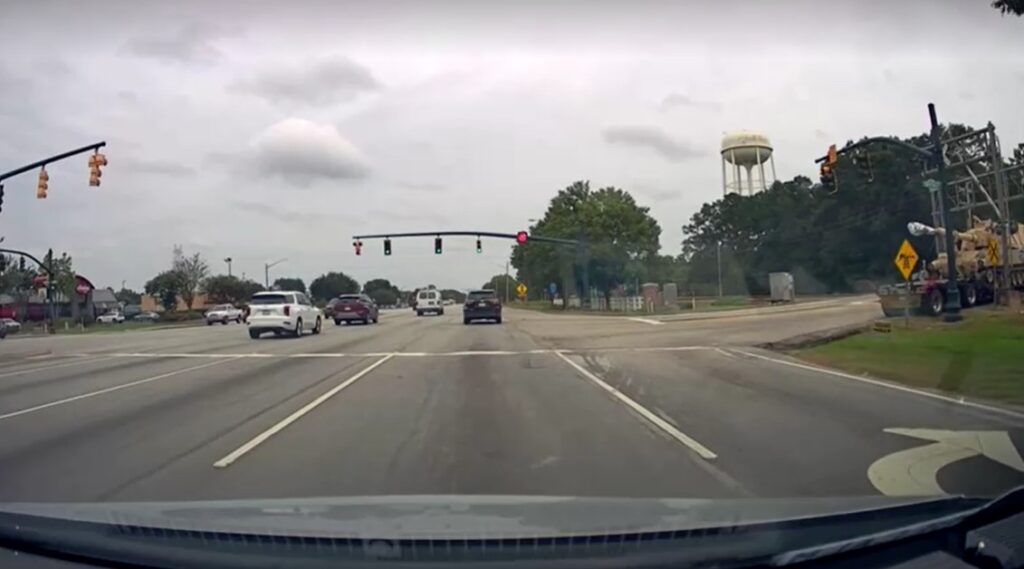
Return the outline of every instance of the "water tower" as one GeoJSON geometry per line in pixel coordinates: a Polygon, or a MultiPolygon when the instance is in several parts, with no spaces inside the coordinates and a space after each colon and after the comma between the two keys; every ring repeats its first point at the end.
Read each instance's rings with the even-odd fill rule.
{"type": "Polygon", "coordinates": [[[768,189],[776,179],[772,147],[768,138],[763,134],[754,131],[742,130],[726,133],[723,137],[721,147],[723,187],[723,195],[734,193],[749,195],[768,189]],[[764,165],[766,161],[771,165],[771,179],[766,178],[764,165]]]}

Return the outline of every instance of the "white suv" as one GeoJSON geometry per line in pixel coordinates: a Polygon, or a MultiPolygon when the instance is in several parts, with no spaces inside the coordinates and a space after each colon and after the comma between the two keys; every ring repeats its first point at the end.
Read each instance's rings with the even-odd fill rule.
{"type": "Polygon", "coordinates": [[[250,299],[248,321],[250,338],[257,339],[263,332],[272,332],[276,336],[288,334],[298,337],[307,331],[317,334],[321,333],[323,317],[321,310],[313,305],[305,293],[294,291],[270,291],[257,293],[250,299]]]}

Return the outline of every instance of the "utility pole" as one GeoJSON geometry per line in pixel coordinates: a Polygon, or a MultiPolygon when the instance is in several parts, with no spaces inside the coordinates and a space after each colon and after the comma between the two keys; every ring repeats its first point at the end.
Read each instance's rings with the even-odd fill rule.
{"type": "Polygon", "coordinates": [[[947,270],[946,297],[944,305],[944,321],[949,322],[954,322],[962,320],[960,295],[957,280],[955,241],[953,230],[948,196],[945,196],[946,189],[945,170],[945,159],[941,134],[941,128],[938,122],[934,103],[929,103],[928,108],[931,127],[932,153],[936,163],[938,187],[938,198],[945,230],[945,246],[947,254],[947,270]]]}
{"type": "Polygon", "coordinates": [[[226,257],[223,262],[226,262],[228,270],[228,276],[231,277],[232,275],[232,258],[230,257],[226,257]]]}
{"type": "Polygon", "coordinates": [[[510,278],[509,273],[509,262],[510,261],[506,260],[505,267],[505,277],[506,275],[505,283],[505,302],[507,305],[510,301],[509,292],[509,282],[510,278]]]}
{"type": "Polygon", "coordinates": [[[723,295],[722,273],[721,264],[721,241],[717,241],[717,264],[718,286],[718,296],[720,299],[723,295]]]}

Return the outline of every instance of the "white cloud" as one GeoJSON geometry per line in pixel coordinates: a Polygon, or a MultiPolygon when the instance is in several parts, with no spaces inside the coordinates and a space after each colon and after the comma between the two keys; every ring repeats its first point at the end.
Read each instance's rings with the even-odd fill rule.
{"type": "Polygon", "coordinates": [[[255,138],[251,144],[251,152],[248,157],[259,172],[270,175],[276,175],[303,186],[319,179],[332,180],[363,178],[369,174],[369,168],[361,151],[338,132],[334,126],[296,118],[289,118],[276,123],[255,138]]]}
{"type": "Polygon", "coordinates": [[[335,56],[303,64],[284,65],[264,70],[251,78],[239,81],[231,85],[232,90],[256,95],[275,103],[297,103],[319,106],[352,100],[360,93],[377,89],[380,85],[369,69],[346,57],[335,56]]]}
{"type": "Polygon", "coordinates": [[[681,161],[702,156],[702,152],[685,142],[674,139],[665,132],[657,127],[638,126],[613,126],[606,128],[603,132],[603,137],[607,143],[619,145],[646,147],[672,161],[681,161]]]}

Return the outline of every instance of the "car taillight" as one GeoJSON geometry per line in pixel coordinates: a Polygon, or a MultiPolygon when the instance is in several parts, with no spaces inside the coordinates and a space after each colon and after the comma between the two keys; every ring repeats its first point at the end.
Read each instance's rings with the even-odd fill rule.
{"type": "Polygon", "coordinates": [[[288,305],[284,306],[284,315],[286,316],[290,316],[290,306],[286,306],[288,305]]]}

